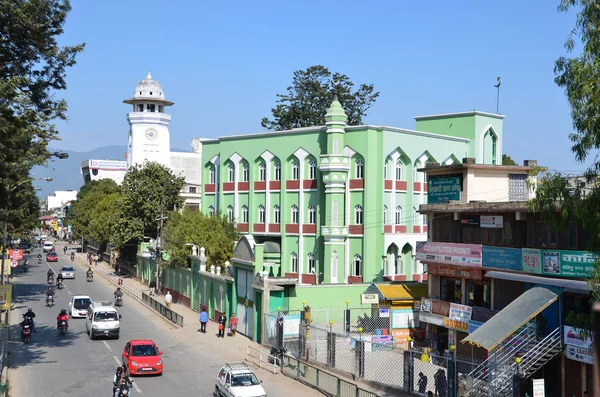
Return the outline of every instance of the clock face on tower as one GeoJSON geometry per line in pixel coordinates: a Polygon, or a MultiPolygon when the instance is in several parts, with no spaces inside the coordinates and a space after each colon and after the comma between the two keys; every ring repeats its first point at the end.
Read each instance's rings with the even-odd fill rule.
{"type": "Polygon", "coordinates": [[[157,131],[154,129],[147,129],[145,133],[147,139],[150,140],[155,140],[157,136],[157,131]]]}

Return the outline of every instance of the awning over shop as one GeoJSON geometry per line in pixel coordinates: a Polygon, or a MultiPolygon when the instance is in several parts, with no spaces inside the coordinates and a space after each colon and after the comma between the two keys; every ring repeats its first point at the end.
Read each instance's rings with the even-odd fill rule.
{"type": "Polygon", "coordinates": [[[568,279],[561,279],[544,277],[522,274],[511,273],[499,271],[488,271],[484,276],[488,278],[498,279],[544,285],[553,286],[570,290],[586,291],[590,290],[589,284],[585,281],[572,280],[568,279]]]}
{"type": "Polygon", "coordinates": [[[464,343],[469,342],[480,346],[489,351],[493,349],[522,326],[554,302],[559,297],[556,293],[544,287],[534,287],[524,293],[495,315],[472,333],[460,342],[464,343]]]}
{"type": "Polygon", "coordinates": [[[424,283],[402,284],[378,284],[372,283],[364,293],[367,294],[379,294],[379,301],[411,301],[415,299],[419,299],[427,296],[428,292],[428,285],[424,283]]]}

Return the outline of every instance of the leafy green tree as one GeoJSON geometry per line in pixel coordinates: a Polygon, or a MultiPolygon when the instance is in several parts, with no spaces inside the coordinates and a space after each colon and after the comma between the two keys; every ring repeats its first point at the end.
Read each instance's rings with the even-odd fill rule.
{"type": "MultiPolygon", "coordinates": [[[[94,236],[96,233],[91,230],[90,225],[94,217],[95,210],[97,206],[105,197],[121,193],[121,188],[112,179],[102,179],[97,181],[92,181],[82,187],[78,193],[77,198],[72,204],[67,217],[67,223],[71,225],[75,238],[91,238],[95,240],[94,236]]],[[[103,220],[108,223],[108,217],[103,220]]],[[[98,230],[98,224],[94,227],[98,230]]]]}
{"type": "Polygon", "coordinates": [[[185,183],[185,179],[176,175],[168,168],[155,162],[147,162],[142,165],[138,165],[129,169],[121,186],[122,196],[116,204],[118,210],[111,215],[111,245],[120,247],[132,240],[140,240],[145,236],[156,237],[158,232],[158,223],[161,215],[166,216],[172,210],[181,208],[184,202],[179,194],[185,183]]]}
{"type": "Polygon", "coordinates": [[[287,88],[287,93],[277,95],[278,99],[276,107],[271,109],[273,119],[263,118],[261,124],[263,128],[280,131],[295,128],[325,125],[325,115],[336,95],[348,116],[348,125],[359,125],[363,123],[363,119],[378,97],[380,92],[375,92],[373,85],[362,84],[354,91],[354,84],[347,76],[336,72],[332,74],[325,66],[317,65],[303,70],[296,71],[293,78],[292,85],[287,88]]]}
{"type": "Polygon", "coordinates": [[[0,0],[0,182],[0,208],[5,208],[8,195],[8,187],[26,179],[32,166],[45,164],[50,156],[47,146],[50,141],[57,139],[58,132],[51,122],[66,119],[67,103],[57,95],[58,91],[66,89],[66,70],[75,64],[76,55],[83,50],[84,45],[62,46],[58,45],[58,38],[63,32],[63,27],[70,9],[69,0],[0,0]]]}
{"type": "Polygon", "coordinates": [[[31,181],[18,187],[12,194],[7,216],[8,224],[11,225],[8,234],[11,237],[25,233],[39,226],[40,203],[31,181]]]}
{"type": "Polygon", "coordinates": [[[516,166],[517,165],[515,161],[509,156],[505,154],[503,154],[502,157],[502,165],[512,166],[516,166]]]}
{"type": "MultiPolygon", "coordinates": [[[[600,149],[600,79],[600,31],[597,27],[600,23],[597,2],[589,0],[560,0],[559,12],[567,12],[576,7],[578,13],[575,27],[570,33],[565,44],[566,50],[570,53],[574,51],[576,41],[580,40],[583,46],[581,54],[571,57],[560,57],[555,64],[555,83],[565,91],[571,110],[574,132],[568,136],[573,144],[571,149],[577,161],[585,162],[591,152],[600,149]]],[[[538,185],[535,199],[530,202],[532,210],[541,213],[544,219],[563,229],[573,221],[590,232],[590,237],[587,249],[600,253],[600,186],[598,182],[598,174],[600,170],[600,159],[597,155],[586,173],[587,183],[583,187],[580,178],[573,178],[558,172],[548,172],[543,174],[538,185]]],[[[600,267],[598,263],[588,282],[593,290],[594,300],[600,300],[600,267]]]]}
{"type": "Polygon", "coordinates": [[[191,253],[191,247],[185,244],[193,244],[206,249],[206,254],[209,264],[222,265],[233,256],[233,245],[239,236],[233,225],[223,215],[213,216],[208,216],[198,211],[193,211],[186,208],[182,212],[174,211],[169,215],[169,221],[166,225],[163,234],[165,248],[170,252],[171,264],[179,266],[187,266],[188,257],[191,253]]]}
{"type": "Polygon", "coordinates": [[[103,196],[96,204],[91,213],[91,219],[88,228],[90,237],[95,241],[102,245],[109,243],[111,235],[111,225],[110,220],[114,218],[113,214],[117,213],[117,207],[118,203],[121,198],[121,193],[111,193],[103,196]]]}

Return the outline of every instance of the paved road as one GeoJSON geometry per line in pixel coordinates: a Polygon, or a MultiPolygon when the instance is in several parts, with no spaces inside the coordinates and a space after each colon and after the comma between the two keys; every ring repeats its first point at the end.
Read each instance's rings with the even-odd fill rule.
{"type": "MultiPolygon", "coordinates": [[[[74,265],[60,252],[59,263],[38,263],[34,255],[30,257],[31,266],[29,273],[23,273],[19,266],[13,279],[15,296],[11,316],[10,369],[9,374],[10,396],[44,397],[85,396],[108,396],[112,389],[112,378],[126,341],[130,339],[153,339],[164,353],[165,371],[163,376],[136,378],[131,396],[212,396],[215,378],[223,362],[209,352],[196,349],[169,334],[168,327],[152,320],[153,315],[139,304],[126,296],[124,306],[118,310],[122,315],[120,340],[90,340],[87,335],[84,319],[71,319],[69,333],[63,338],[56,331],[56,317],[62,308],[66,309],[71,296],[81,294],[90,296],[94,301],[109,300],[115,289],[100,277],[95,277],[93,283],[86,283],[83,268],[76,266],[76,280],[65,280],[66,289],[58,291],[55,297],[55,306],[51,308],[45,307],[44,294],[47,287],[46,274],[49,266],[56,271],[63,265],[74,265]],[[37,332],[33,334],[29,346],[19,341],[20,333],[17,323],[29,306],[36,312],[36,324],[37,332]]],[[[279,391],[276,386],[264,384],[269,397],[288,397],[292,395],[310,395],[315,392],[298,384],[297,392],[279,391]]]]}

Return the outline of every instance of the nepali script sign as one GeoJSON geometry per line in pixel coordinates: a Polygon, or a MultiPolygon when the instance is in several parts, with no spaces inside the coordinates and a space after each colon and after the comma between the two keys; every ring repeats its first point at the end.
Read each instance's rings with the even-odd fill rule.
{"type": "Polygon", "coordinates": [[[426,263],[432,262],[475,267],[482,267],[482,245],[474,244],[443,243],[437,242],[422,242],[417,245],[416,259],[426,263]]]}

